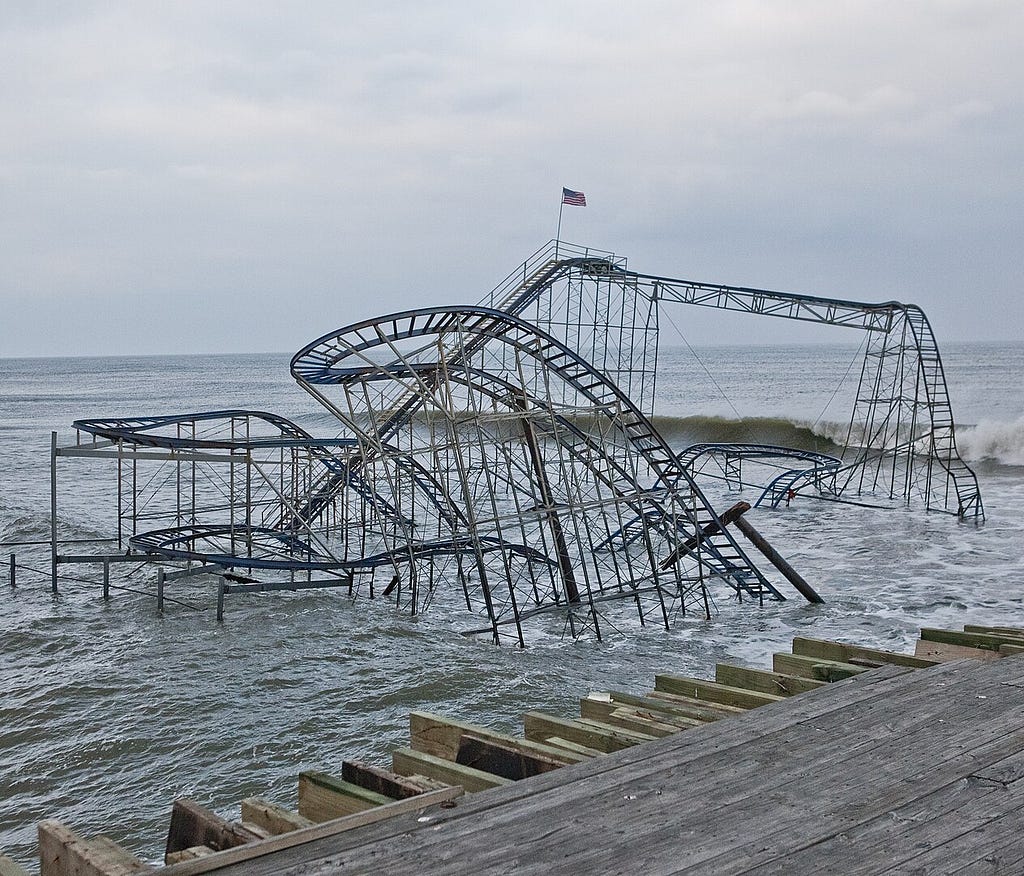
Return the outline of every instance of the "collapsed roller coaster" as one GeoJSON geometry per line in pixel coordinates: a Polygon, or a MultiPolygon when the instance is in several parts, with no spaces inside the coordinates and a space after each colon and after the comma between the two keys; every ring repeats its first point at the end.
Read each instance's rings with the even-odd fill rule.
{"type": "Polygon", "coordinates": [[[783,598],[738,542],[699,484],[711,463],[735,481],[745,460],[784,460],[780,473],[765,485],[757,501],[774,506],[797,490],[913,505],[980,521],[984,512],[975,475],[957,453],[954,422],[939,352],[924,312],[911,304],[871,304],[687,281],[633,272],[615,255],[553,242],[526,261],[477,306],[420,308],[353,324],[319,338],[292,357],[291,375],[338,423],[335,436],[319,439],[288,419],[261,411],[233,410],[146,417],[77,420],[75,445],[52,448],[52,572],[67,562],[112,562],[141,560],[186,566],[176,574],[220,574],[220,592],[328,587],[384,598],[415,614],[437,598],[456,600],[485,621],[476,631],[525,643],[524,621],[535,616],[555,616],[573,636],[619,626],[626,616],[666,626],[679,614],[709,615],[719,585],[743,600],[783,598]],[[845,449],[837,457],[763,445],[698,445],[679,453],[652,426],[661,307],[688,304],[835,325],[868,333],[845,449]],[[117,555],[61,555],[57,535],[57,458],[75,456],[116,460],[117,555]]]}

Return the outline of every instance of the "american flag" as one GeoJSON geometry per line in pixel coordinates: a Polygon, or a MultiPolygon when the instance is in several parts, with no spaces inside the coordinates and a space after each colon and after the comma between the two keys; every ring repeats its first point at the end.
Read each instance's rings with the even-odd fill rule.
{"type": "Polygon", "coordinates": [[[582,207],[586,207],[586,199],[584,193],[571,190],[563,187],[562,200],[562,204],[582,207]]]}

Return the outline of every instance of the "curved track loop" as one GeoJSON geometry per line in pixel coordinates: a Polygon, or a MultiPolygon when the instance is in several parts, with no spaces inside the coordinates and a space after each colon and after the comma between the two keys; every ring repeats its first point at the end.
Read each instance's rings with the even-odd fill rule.
{"type": "MultiPolygon", "coordinates": [[[[664,624],[675,609],[708,611],[707,576],[720,576],[744,594],[780,598],[727,531],[701,542],[699,549],[665,570],[659,567],[678,547],[717,515],[646,416],[605,376],[568,347],[527,322],[495,309],[446,307],[407,311],[351,325],[315,340],[292,359],[292,373],[306,390],[336,414],[356,438],[374,491],[415,510],[406,516],[423,521],[422,497],[407,483],[399,490],[387,478],[398,459],[417,459],[429,467],[451,505],[463,505],[470,538],[489,536],[553,559],[541,570],[485,562],[477,550],[472,562],[473,578],[495,637],[504,622],[517,625],[525,614],[559,609],[570,626],[593,624],[600,635],[598,603],[612,596],[633,601],[642,622],[655,615],[664,624]],[[642,538],[614,538],[628,519],[641,519],[642,538]]],[[[417,543],[416,532],[402,532],[408,546],[417,543]]],[[[396,542],[389,547],[398,554],[407,548],[396,542]]],[[[429,532],[438,524],[420,522],[429,532]]]]}

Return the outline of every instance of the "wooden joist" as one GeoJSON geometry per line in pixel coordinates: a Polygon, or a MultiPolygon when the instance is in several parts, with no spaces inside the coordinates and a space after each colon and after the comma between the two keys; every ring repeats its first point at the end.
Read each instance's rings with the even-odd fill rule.
{"type": "Polygon", "coordinates": [[[744,710],[723,707],[696,700],[665,694],[641,696],[618,691],[609,691],[607,695],[616,703],[626,705],[664,717],[659,719],[685,723],[695,721],[700,724],[711,722],[730,715],[740,713],[744,710]]]}
{"type": "Polygon", "coordinates": [[[662,702],[704,721],[716,720],[744,713],[749,709],[709,701],[658,690],[646,692],[645,698],[662,702]]]}
{"type": "Polygon", "coordinates": [[[403,799],[415,796],[436,788],[438,783],[429,781],[418,781],[414,778],[402,776],[388,770],[357,761],[344,761],[342,767],[342,779],[352,784],[393,799],[403,799]]]}
{"type": "Polygon", "coordinates": [[[824,682],[836,682],[869,671],[867,667],[848,663],[785,653],[773,653],[773,671],[824,682]]]}
{"type": "Polygon", "coordinates": [[[517,748],[527,755],[533,754],[570,763],[579,762],[582,758],[563,750],[554,749],[535,740],[518,738],[484,727],[431,713],[415,711],[410,713],[410,747],[414,750],[452,761],[456,759],[462,736],[468,734],[511,748],[517,748]]]}
{"type": "Polygon", "coordinates": [[[941,662],[969,659],[984,661],[998,660],[1001,654],[996,650],[983,649],[945,642],[939,642],[920,640],[915,645],[915,655],[941,662]]]}
{"type": "Polygon", "coordinates": [[[551,737],[559,737],[607,753],[623,749],[656,738],[651,735],[595,722],[569,720],[539,712],[531,711],[523,715],[524,730],[527,739],[538,741],[551,737]]]}
{"type": "Polygon", "coordinates": [[[757,692],[689,677],[670,675],[657,675],[655,681],[655,690],[745,709],[753,708],[782,700],[783,696],[757,692]]]}
{"type": "Polygon", "coordinates": [[[468,733],[462,736],[456,760],[458,764],[471,767],[512,780],[518,780],[558,769],[565,766],[564,762],[536,754],[529,754],[517,747],[506,746],[468,733]]]}
{"type": "Polygon", "coordinates": [[[313,822],[322,822],[353,814],[391,802],[391,798],[374,792],[320,771],[306,771],[299,774],[298,797],[298,810],[300,815],[313,822]]]}
{"type": "Polygon", "coordinates": [[[165,864],[170,865],[206,857],[215,854],[214,850],[204,845],[200,845],[170,853],[165,856],[165,864]]]}
{"type": "Polygon", "coordinates": [[[764,693],[768,693],[786,697],[810,691],[821,686],[827,682],[797,676],[780,672],[755,669],[727,664],[716,664],[716,683],[764,693]]]}
{"type": "Polygon", "coordinates": [[[207,846],[217,851],[256,841],[262,837],[241,825],[231,823],[210,810],[191,800],[180,798],[173,803],[171,819],[164,856],[196,846],[207,846]]]}
{"type": "Polygon", "coordinates": [[[314,823],[297,812],[275,804],[270,801],[257,797],[250,797],[241,801],[241,815],[243,824],[250,824],[257,825],[269,835],[277,835],[310,826],[314,823]]]}
{"type": "Polygon", "coordinates": [[[40,876],[125,876],[155,869],[144,862],[107,837],[82,838],[61,822],[54,820],[44,820],[38,824],[38,834],[40,865],[40,876]]]}
{"type": "Polygon", "coordinates": [[[920,637],[923,642],[935,642],[997,652],[1000,645],[1024,645],[1024,636],[1017,634],[972,632],[968,631],[961,632],[931,628],[922,628],[920,637]]]}
{"type": "Polygon", "coordinates": [[[436,780],[460,786],[467,792],[476,792],[512,783],[509,779],[409,748],[399,748],[392,753],[392,770],[401,775],[411,775],[420,774],[436,780]]]}
{"type": "Polygon", "coordinates": [[[963,631],[973,633],[984,633],[998,635],[1006,635],[1024,639],[1024,628],[1018,627],[996,626],[985,626],[965,624],[963,631]]]}
{"type": "Polygon", "coordinates": [[[582,760],[587,760],[602,756],[606,753],[561,737],[553,736],[545,739],[545,743],[554,747],[565,750],[580,756],[582,760]]]}
{"type": "Polygon", "coordinates": [[[838,662],[849,663],[854,660],[864,661],[862,665],[879,664],[889,664],[914,668],[922,668],[935,665],[937,661],[902,653],[858,646],[840,642],[803,637],[794,637],[791,651],[796,655],[821,658],[838,662]]]}
{"type": "MultiPolygon", "coordinates": [[[[166,870],[167,876],[197,876],[238,865],[247,871],[261,858],[322,840],[333,838],[345,832],[413,812],[430,811],[433,807],[449,805],[464,793],[462,787],[450,786],[445,788],[428,792],[420,796],[390,802],[385,805],[270,838],[261,842],[236,847],[199,859],[182,862],[166,870]]],[[[278,871],[272,868],[260,871],[273,873],[278,871]]]]}
{"type": "Polygon", "coordinates": [[[580,700],[581,718],[593,720],[656,737],[664,737],[702,724],[694,719],[673,718],[667,714],[641,710],[637,708],[607,700],[598,699],[591,695],[580,700]]]}

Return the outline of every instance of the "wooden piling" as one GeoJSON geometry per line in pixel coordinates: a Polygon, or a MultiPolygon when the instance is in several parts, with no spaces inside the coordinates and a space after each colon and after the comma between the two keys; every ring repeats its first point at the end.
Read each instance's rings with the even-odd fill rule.
{"type": "Polygon", "coordinates": [[[749,521],[741,517],[736,517],[735,524],[738,530],[759,550],[808,602],[815,604],[823,604],[824,600],[769,543],[753,526],[749,521]]]}

